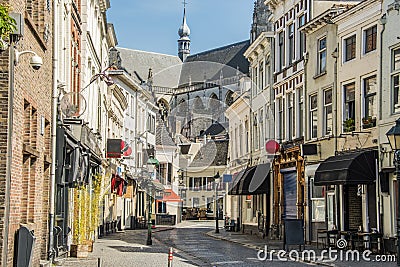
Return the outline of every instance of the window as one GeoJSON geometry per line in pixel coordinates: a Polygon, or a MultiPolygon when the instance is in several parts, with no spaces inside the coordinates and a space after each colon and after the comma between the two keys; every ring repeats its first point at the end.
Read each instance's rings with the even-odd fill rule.
{"type": "Polygon", "coordinates": [[[284,140],[284,105],[283,100],[284,99],[280,98],[278,100],[278,128],[279,138],[280,140],[284,140]]]}
{"type": "Polygon", "coordinates": [[[278,71],[280,71],[282,70],[284,65],[285,65],[285,38],[284,33],[283,31],[279,33],[278,36],[279,60],[279,67],[278,71]]]}
{"type": "Polygon", "coordinates": [[[363,80],[364,98],[364,107],[363,128],[367,128],[374,127],[376,123],[377,108],[376,97],[377,92],[376,83],[376,76],[372,76],[367,78],[363,80]]]}
{"type": "Polygon", "coordinates": [[[323,38],[319,40],[318,41],[318,74],[324,73],[326,70],[326,50],[326,37],[323,38]]]}
{"type": "Polygon", "coordinates": [[[333,123],[332,104],[332,89],[330,89],[324,91],[324,135],[327,135],[332,134],[333,123]]]}
{"type": "Polygon", "coordinates": [[[260,92],[264,90],[264,62],[261,62],[259,66],[259,73],[260,71],[259,80],[258,92],[260,92]]]}
{"type": "MultiPolygon", "coordinates": [[[[302,58],[305,51],[306,40],[304,32],[300,32],[299,35],[299,56],[302,58]]],[[[306,18],[304,14],[301,16],[300,16],[298,20],[299,28],[305,25],[305,20],[306,18]]]]}
{"type": "Polygon", "coordinates": [[[194,208],[198,208],[200,206],[199,203],[199,198],[194,197],[193,200],[193,206],[194,208]]]}
{"type": "Polygon", "coordinates": [[[344,58],[345,56],[345,61],[348,61],[355,58],[356,52],[356,35],[354,35],[350,37],[346,39],[345,38],[344,45],[345,53],[344,58]]]}
{"type": "Polygon", "coordinates": [[[298,124],[299,136],[303,136],[304,132],[303,119],[304,106],[303,99],[303,91],[304,90],[300,89],[298,91],[298,124]]]}
{"type": "Polygon", "coordinates": [[[259,147],[259,134],[258,121],[258,117],[256,112],[254,112],[253,115],[253,127],[254,131],[253,142],[253,146],[254,150],[257,150],[259,147]]]}
{"type": "Polygon", "coordinates": [[[194,177],[194,186],[193,191],[200,191],[202,186],[202,177],[194,177]]]}
{"type": "Polygon", "coordinates": [[[256,68],[258,67],[254,68],[254,78],[253,83],[254,87],[253,96],[257,95],[258,91],[259,91],[258,86],[259,86],[258,79],[258,68],[256,68]]]}
{"type": "Polygon", "coordinates": [[[294,24],[292,24],[288,26],[288,64],[291,64],[293,62],[294,56],[294,47],[295,49],[294,42],[294,24]]]}
{"type": "Polygon", "coordinates": [[[398,48],[393,51],[392,56],[392,73],[391,78],[392,84],[393,104],[394,106],[393,111],[397,113],[398,112],[400,112],[400,86],[399,88],[400,80],[400,48],[398,48]]]}
{"type": "Polygon", "coordinates": [[[315,186],[314,183],[314,178],[310,179],[311,188],[311,192],[312,212],[312,221],[317,222],[324,222],[325,220],[325,188],[322,186],[315,186]]]}
{"type": "Polygon", "coordinates": [[[344,130],[345,132],[354,131],[355,129],[355,83],[351,83],[344,86],[344,130]]]}
{"type": "Polygon", "coordinates": [[[369,28],[365,30],[364,31],[364,52],[366,53],[376,50],[377,34],[377,27],[376,25],[374,26],[369,28]]]}
{"type": "Polygon", "coordinates": [[[317,136],[318,128],[317,123],[318,125],[318,116],[317,112],[318,102],[318,98],[317,94],[315,95],[310,96],[310,126],[311,138],[316,138],[317,136]]]}
{"type": "Polygon", "coordinates": [[[260,147],[263,143],[264,137],[264,116],[263,118],[264,114],[263,109],[260,109],[259,114],[259,127],[260,135],[259,133],[260,141],[260,147]]]}
{"type": "Polygon", "coordinates": [[[294,104],[293,97],[294,97],[292,93],[288,93],[290,94],[287,94],[288,115],[288,132],[289,140],[291,140],[294,134],[294,128],[295,130],[294,124],[295,126],[294,119],[294,104]]]}

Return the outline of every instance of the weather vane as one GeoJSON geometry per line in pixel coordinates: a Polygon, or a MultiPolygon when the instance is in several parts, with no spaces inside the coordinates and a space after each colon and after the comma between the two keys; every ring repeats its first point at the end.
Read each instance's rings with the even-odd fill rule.
{"type": "Polygon", "coordinates": [[[185,0],[181,3],[183,3],[185,9],[187,3],[186,0],[185,0]]]}

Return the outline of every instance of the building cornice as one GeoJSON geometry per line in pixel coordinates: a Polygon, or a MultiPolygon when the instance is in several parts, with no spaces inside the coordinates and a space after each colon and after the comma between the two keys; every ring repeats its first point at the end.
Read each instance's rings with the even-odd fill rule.
{"type": "Polygon", "coordinates": [[[268,38],[274,38],[274,33],[272,32],[262,32],[257,38],[249,47],[244,53],[244,56],[251,62],[260,54],[264,52],[267,48],[269,51],[270,46],[269,45],[268,38]]]}

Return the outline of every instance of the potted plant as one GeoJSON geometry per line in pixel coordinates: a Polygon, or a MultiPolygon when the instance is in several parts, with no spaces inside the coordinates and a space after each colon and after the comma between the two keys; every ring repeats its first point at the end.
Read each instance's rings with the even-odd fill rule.
{"type": "Polygon", "coordinates": [[[343,128],[344,132],[350,132],[355,130],[355,120],[353,118],[349,118],[345,120],[344,120],[343,124],[344,130],[343,128]]]}
{"type": "Polygon", "coordinates": [[[371,116],[367,116],[369,117],[364,117],[362,120],[363,125],[363,129],[372,128],[370,127],[375,127],[376,125],[376,118],[371,116]]]}
{"type": "Polygon", "coordinates": [[[8,48],[8,43],[9,35],[15,31],[16,27],[16,22],[9,14],[10,10],[10,6],[2,4],[0,4],[0,53],[8,48]]]}
{"type": "Polygon", "coordinates": [[[87,241],[86,235],[87,231],[87,213],[89,209],[88,204],[87,206],[88,200],[88,195],[87,188],[84,185],[78,186],[74,189],[74,210],[73,233],[73,241],[71,245],[70,252],[70,257],[84,258],[88,257],[89,249],[89,245],[87,241]]]}

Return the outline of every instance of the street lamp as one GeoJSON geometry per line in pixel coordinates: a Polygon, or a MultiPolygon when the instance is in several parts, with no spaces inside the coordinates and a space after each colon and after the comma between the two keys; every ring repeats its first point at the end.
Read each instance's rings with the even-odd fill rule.
{"type": "Polygon", "coordinates": [[[151,228],[152,224],[151,220],[151,216],[152,194],[153,185],[151,181],[150,180],[147,186],[148,186],[148,233],[147,238],[146,245],[152,245],[152,232],[151,228]]]}
{"type": "Polygon", "coordinates": [[[214,179],[215,187],[215,222],[216,224],[215,233],[219,233],[218,216],[219,218],[218,202],[217,204],[218,198],[218,192],[217,187],[220,180],[219,178],[220,178],[219,172],[216,172],[218,173],[214,176],[215,180],[214,179]]]}
{"type": "Polygon", "coordinates": [[[398,200],[397,211],[397,265],[400,266],[400,119],[396,119],[396,125],[391,128],[386,134],[387,137],[389,141],[391,147],[395,152],[394,158],[394,162],[396,169],[398,197],[397,202],[398,200]]]}

